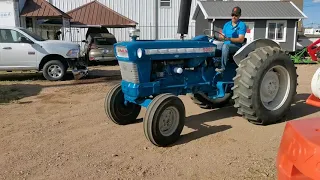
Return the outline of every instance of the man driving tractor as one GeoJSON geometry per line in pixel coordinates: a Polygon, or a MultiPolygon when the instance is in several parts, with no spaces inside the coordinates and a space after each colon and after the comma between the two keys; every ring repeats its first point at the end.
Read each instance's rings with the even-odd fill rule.
{"type": "Polygon", "coordinates": [[[222,31],[222,34],[219,35],[220,40],[224,41],[222,48],[221,65],[221,69],[217,68],[216,71],[219,72],[223,72],[225,69],[226,63],[229,57],[229,54],[237,52],[241,47],[243,42],[244,42],[246,31],[246,24],[243,22],[239,20],[239,19],[241,15],[241,8],[239,7],[234,7],[231,14],[232,18],[231,20],[226,23],[225,24],[222,31]]]}

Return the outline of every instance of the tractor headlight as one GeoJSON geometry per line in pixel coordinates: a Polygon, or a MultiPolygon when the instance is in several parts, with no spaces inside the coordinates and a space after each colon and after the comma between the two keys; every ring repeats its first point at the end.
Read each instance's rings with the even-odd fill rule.
{"type": "Polygon", "coordinates": [[[138,58],[141,58],[143,54],[143,52],[141,48],[140,47],[137,51],[137,54],[138,58]]]}

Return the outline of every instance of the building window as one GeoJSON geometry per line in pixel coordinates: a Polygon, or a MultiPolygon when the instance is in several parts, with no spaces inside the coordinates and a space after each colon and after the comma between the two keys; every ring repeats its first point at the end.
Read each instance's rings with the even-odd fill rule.
{"type": "Polygon", "coordinates": [[[160,0],[160,7],[170,7],[171,5],[171,0],[160,0]]]}
{"type": "Polygon", "coordinates": [[[286,42],[286,36],[287,26],[287,22],[285,21],[267,21],[266,32],[266,37],[267,39],[271,39],[278,42],[286,42]]]}

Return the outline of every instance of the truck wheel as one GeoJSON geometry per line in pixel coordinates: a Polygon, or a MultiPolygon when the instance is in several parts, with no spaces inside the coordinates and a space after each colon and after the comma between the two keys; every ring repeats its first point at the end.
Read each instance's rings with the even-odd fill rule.
{"type": "Polygon", "coordinates": [[[206,94],[202,93],[198,93],[192,94],[190,92],[189,96],[193,101],[196,105],[197,104],[200,108],[207,109],[221,108],[225,106],[230,102],[232,95],[231,93],[226,93],[224,98],[210,99],[206,94]]]}
{"type": "Polygon", "coordinates": [[[289,110],[290,107],[296,93],[297,81],[297,77],[296,68],[293,62],[287,54],[282,50],[276,47],[275,48],[268,46],[259,48],[249,54],[245,59],[241,61],[237,70],[237,74],[234,78],[234,86],[233,88],[234,94],[233,98],[235,102],[234,107],[238,108],[238,113],[248,120],[250,122],[254,124],[265,125],[275,123],[283,118],[289,110]]]}
{"type": "Polygon", "coordinates": [[[180,98],[171,94],[162,94],[155,97],[152,101],[147,109],[146,114],[144,118],[143,124],[144,128],[144,133],[147,139],[156,146],[160,146],[164,147],[176,142],[179,138],[184,126],[185,118],[185,108],[183,103],[180,98]]]}
{"type": "Polygon", "coordinates": [[[58,81],[63,79],[66,73],[66,68],[64,64],[61,61],[57,60],[51,60],[46,63],[43,68],[43,75],[47,80],[52,81],[58,81]]]}
{"type": "Polygon", "coordinates": [[[104,106],[106,115],[107,115],[110,120],[119,125],[124,125],[136,122],[141,109],[141,106],[133,103],[128,102],[127,104],[123,103],[125,102],[124,95],[122,91],[121,86],[119,83],[112,88],[108,92],[106,96],[104,106]]]}

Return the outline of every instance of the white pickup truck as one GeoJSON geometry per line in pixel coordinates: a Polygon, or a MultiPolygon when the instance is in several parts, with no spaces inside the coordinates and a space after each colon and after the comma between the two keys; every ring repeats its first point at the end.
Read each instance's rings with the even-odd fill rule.
{"type": "Polygon", "coordinates": [[[42,71],[43,75],[47,80],[54,81],[60,80],[64,78],[68,68],[72,69],[75,79],[79,79],[84,76],[86,76],[88,72],[87,67],[87,63],[79,57],[80,51],[80,46],[76,43],[54,40],[46,40],[24,28],[18,27],[8,27],[0,26],[0,71],[14,71],[31,70],[42,71]]]}

